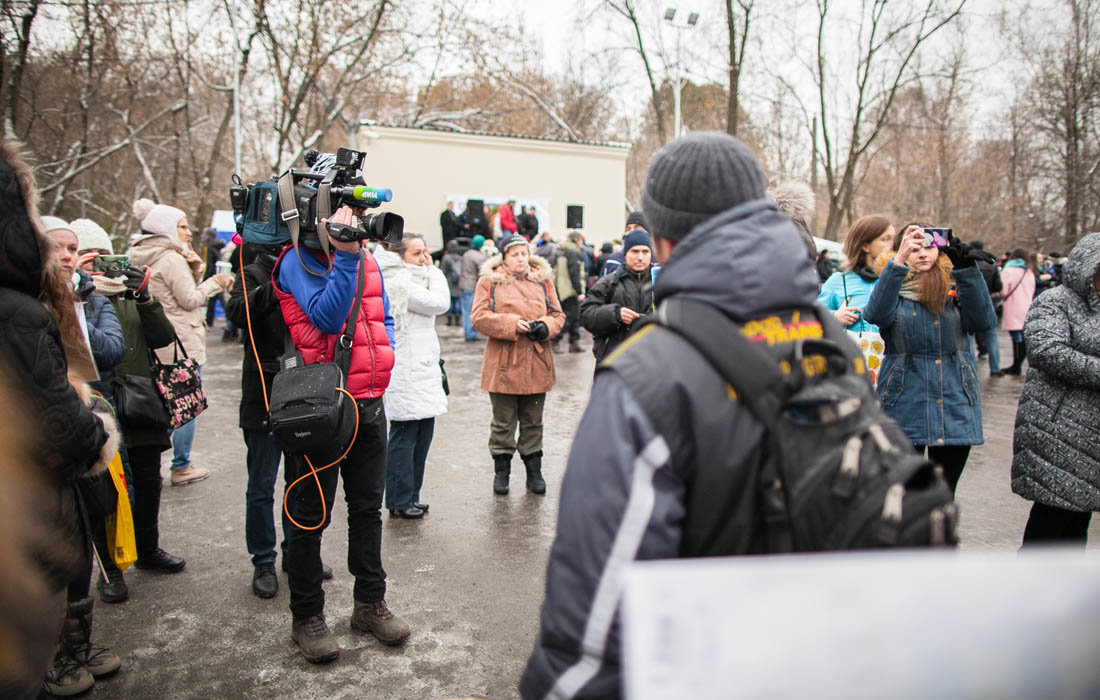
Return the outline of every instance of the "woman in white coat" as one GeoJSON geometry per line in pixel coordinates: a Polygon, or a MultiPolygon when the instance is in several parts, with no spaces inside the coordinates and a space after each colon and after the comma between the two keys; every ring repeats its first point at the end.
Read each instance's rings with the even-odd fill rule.
{"type": "Polygon", "coordinates": [[[434,266],[425,242],[420,236],[407,235],[398,243],[387,243],[376,250],[375,257],[382,271],[391,313],[395,322],[395,363],[384,399],[385,410],[390,423],[388,446],[385,503],[392,517],[422,518],[429,507],[420,500],[426,460],[434,432],[434,418],[447,412],[447,398],[443,389],[439,342],[435,329],[435,317],[446,312],[450,306],[450,292],[446,277],[440,269],[434,266]]]}

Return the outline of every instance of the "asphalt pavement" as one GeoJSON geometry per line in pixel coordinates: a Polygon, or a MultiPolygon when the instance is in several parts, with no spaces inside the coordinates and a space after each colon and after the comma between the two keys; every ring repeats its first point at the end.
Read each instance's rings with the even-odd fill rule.
{"type": "MultiPolygon", "coordinates": [[[[199,419],[192,462],[211,471],[210,479],[184,487],[167,486],[167,452],[161,521],[162,547],[188,560],[184,572],[166,576],[133,569],[125,572],[131,598],[121,605],[96,604],[95,639],[123,656],[124,666],[116,677],[98,682],[88,698],[360,698],[413,699],[480,696],[496,699],[513,698],[536,632],[547,555],[554,534],[560,482],[572,436],[586,406],[594,364],[592,353],[555,355],[559,383],[548,396],[545,412],[544,469],[549,491],[542,497],[525,493],[519,458],[513,463],[513,491],[505,498],[492,494],[492,464],[487,450],[490,403],[479,382],[483,342],[466,343],[459,327],[448,327],[441,317],[438,328],[451,388],[449,413],[437,419],[422,496],[432,507],[423,521],[392,519],[384,513],[383,560],[388,576],[388,604],[411,625],[413,634],[404,646],[392,649],[349,628],[353,582],[346,565],[346,510],[340,497],[323,540],[322,558],[335,569],[335,578],[325,584],[328,621],[343,651],[336,663],[318,666],[304,662],[291,638],[286,577],[280,570],[280,595],[261,601],[251,593],[252,568],[244,540],[245,449],[237,423],[243,346],[221,342],[221,326],[210,331],[204,380],[211,406],[199,419]]],[[[986,444],[973,450],[958,490],[963,548],[1014,549],[1018,546],[1030,505],[1010,492],[1011,432],[1022,378],[1005,377],[982,380],[986,444]]],[[[1100,546],[1100,517],[1089,532],[1094,547],[1100,546]]],[[[1006,334],[1002,334],[1002,357],[1012,357],[1006,334]]]]}

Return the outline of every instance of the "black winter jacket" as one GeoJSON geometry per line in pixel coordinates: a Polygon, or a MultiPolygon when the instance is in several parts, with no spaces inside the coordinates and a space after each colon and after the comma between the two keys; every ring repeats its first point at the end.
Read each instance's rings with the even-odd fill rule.
{"type": "Polygon", "coordinates": [[[608,275],[599,279],[588,292],[580,307],[581,325],[594,335],[593,353],[598,364],[629,335],[639,322],[629,325],[622,323],[620,312],[624,306],[644,316],[652,310],[651,267],[641,272],[633,272],[624,265],[608,275]]]}
{"type": "Polygon", "coordinates": [[[266,432],[268,413],[264,395],[265,386],[269,394],[272,381],[279,368],[279,358],[283,354],[286,326],[272,284],[272,272],[280,250],[279,246],[264,246],[246,242],[240,249],[244,265],[231,291],[226,310],[227,318],[236,326],[245,330],[245,343],[241,382],[242,391],[239,412],[239,425],[242,429],[266,432]],[[263,372],[263,384],[256,364],[255,353],[258,352],[263,372]],[[249,316],[251,320],[251,341],[248,334],[249,316]],[[248,296],[247,314],[245,304],[245,289],[248,296]]]}

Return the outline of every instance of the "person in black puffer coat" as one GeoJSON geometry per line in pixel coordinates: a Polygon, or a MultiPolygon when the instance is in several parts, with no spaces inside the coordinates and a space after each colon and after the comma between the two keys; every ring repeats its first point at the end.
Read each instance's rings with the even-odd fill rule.
{"type": "MultiPolygon", "coordinates": [[[[34,553],[45,574],[50,592],[59,593],[88,566],[89,538],[81,517],[81,496],[77,485],[80,478],[101,474],[117,450],[117,437],[112,438],[113,420],[91,410],[69,380],[67,350],[84,352],[72,291],[54,258],[55,245],[39,229],[33,173],[12,144],[0,138],[0,363],[12,381],[12,391],[20,408],[30,416],[33,427],[32,458],[48,487],[48,497],[36,506],[33,517],[47,534],[47,545],[34,553]]],[[[66,657],[54,681],[64,675],[90,687],[91,679],[84,667],[73,666],[64,645],[57,658],[66,657]]],[[[42,623],[54,626],[53,619],[42,623]]]]}
{"type": "Polygon", "coordinates": [[[589,291],[580,307],[581,325],[595,337],[593,349],[597,365],[629,335],[636,321],[652,309],[652,284],[653,272],[651,244],[649,235],[646,231],[639,229],[629,233],[624,240],[625,264],[600,279],[589,291]]]}

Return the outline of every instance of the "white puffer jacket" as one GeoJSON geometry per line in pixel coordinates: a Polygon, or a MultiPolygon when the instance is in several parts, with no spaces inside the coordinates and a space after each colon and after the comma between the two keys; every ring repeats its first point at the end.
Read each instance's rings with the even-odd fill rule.
{"type": "Polygon", "coordinates": [[[382,272],[392,315],[395,321],[395,363],[384,399],[387,418],[392,421],[416,420],[438,416],[447,412],[447,398],[443,391],[440,364],[440,347],[435,328],[435,317],[446,312],[450,306],[450,291],[444,273],[435,266],[417,266],[405,264],[399,256],[380,247],[373,254],[382,272]]]}

